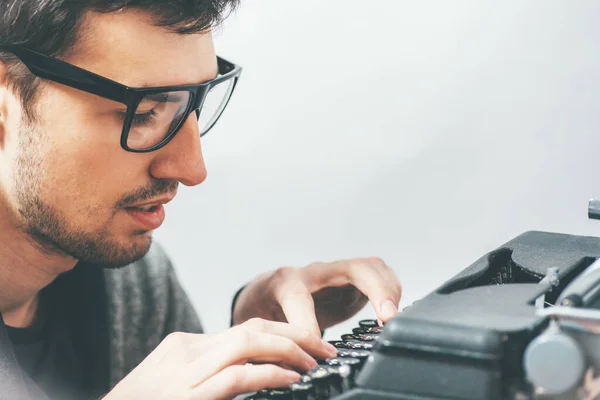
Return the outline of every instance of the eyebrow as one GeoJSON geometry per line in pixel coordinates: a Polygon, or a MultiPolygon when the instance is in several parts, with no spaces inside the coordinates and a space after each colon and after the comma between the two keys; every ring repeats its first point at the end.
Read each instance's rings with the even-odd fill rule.
{"type": "MultiPolygon", "coordinates": [[[[218,67],[216,73],[209,78],[205,80],[200,82],[200,84],[203,84],[211,81],[217,78],[222,75],[219,70],[218,67]]],[[[151,88],[155,86],[155,85],[152,84],[147,82],[144,82],[139,85],[135,86],[141,88],[151,88]]]]}

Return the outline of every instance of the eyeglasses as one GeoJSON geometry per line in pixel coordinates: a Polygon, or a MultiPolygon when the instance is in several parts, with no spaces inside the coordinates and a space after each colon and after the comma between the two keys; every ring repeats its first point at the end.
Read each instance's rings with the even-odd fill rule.
{"type": "Polygon", "coordinates": [[[12,53],[37,77],[58,83],[127,105],[126,111],[118,112],[117,116],[123,123],[120,141],[121,147],[126,151],[142,153],[158,150],[171,141],[192,112],[196,112],[196,117],[199,124],[200,136],[204,136],[215,124],[228,104],[242,71],[241,67],[217,56],[218,74],[216,78],[202,84],[143,88],[132,88],[60,60],[36,52],[19,45],[0,45],[0,49],[12,53]]]}

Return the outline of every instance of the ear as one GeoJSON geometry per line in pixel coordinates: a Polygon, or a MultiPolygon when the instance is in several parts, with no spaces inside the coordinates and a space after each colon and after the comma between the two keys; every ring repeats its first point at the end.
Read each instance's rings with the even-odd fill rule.
{"type": "Polygon", "coordinates": [[[6,128],[5,130],[5,124],[7,108],[7,80],[8,69],[6,63],[0,59],[0,150],[4,147],[6,128]]]}
{"type": "Polygon", "coordinates": [[[0,57],[0,88],[5,89],[6,84],[8,79],[8,63],[0,57]]]}
{"type": "Polygon", "coordinates": [[[0,88],[4,88],[7,79],[8,67],[6,63],[0,58],[0,88]]]}
{"type": "Polygon", "coordinates": [[[7,71],[7,65],[1,57],[0,60],[0,82],[2,82],[3,81],[7,71]]]}

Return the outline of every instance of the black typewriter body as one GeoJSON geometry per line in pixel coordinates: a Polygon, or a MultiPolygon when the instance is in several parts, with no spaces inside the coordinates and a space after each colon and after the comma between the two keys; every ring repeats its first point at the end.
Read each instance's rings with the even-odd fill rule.
{"type": "Polygon", "coordinates": [[[353,331],[333,343],[338,349],[338,358],[322,361],[318,367],[303,376],[302,381],[282,390],[266,390],[253,395],[251,399],[335,399],[340,400],[361,399],[368,400],[401,399],[407,400],[438,399],[472,400],[579,399],[600,398],[600,383],[594,380],[600,367],[600,314],[600,255],[600,238],[544,232],[530,231],[517,237],[483,256],[437,289],[404,309],[382,328],[371,320],[361,321],[353,331]],[[594,395],[594,383],[599,394],[594,395]]]}

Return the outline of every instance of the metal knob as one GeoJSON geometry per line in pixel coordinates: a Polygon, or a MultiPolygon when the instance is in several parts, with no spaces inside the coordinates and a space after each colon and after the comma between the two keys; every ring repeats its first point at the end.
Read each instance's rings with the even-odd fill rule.
{"type": "Polygon", "coordinates": [[[594,199],[590,199],[588,205],[588,218],[591,219],[600,219],[600,200],[594,199]]]}
{"type": "Polygon", "coordinates": [[[527,379],[545,394],[561,394],[578,385],[584,375],[586,366],[584,355],[580,347],[574,339],[568,335],[559,331],[544,333],[533,340],[527,347],[524,356],[524,367],[527,379]]]}

